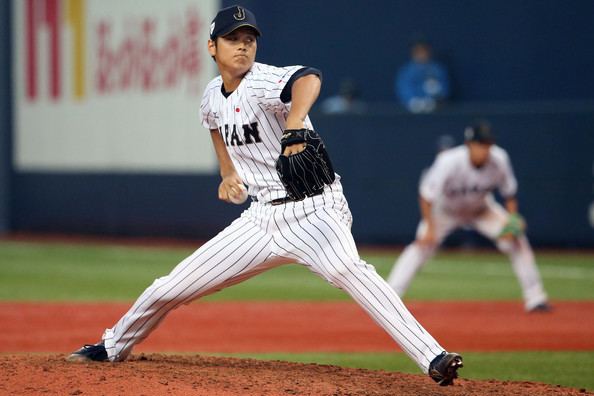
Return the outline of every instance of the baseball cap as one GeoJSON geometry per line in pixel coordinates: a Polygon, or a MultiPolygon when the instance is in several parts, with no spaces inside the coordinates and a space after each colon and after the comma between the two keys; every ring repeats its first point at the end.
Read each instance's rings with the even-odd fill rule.
{"type": "Polygon", "coordinates": [[[464,132],[464,137],[467,142],[471,141],[486,144],[494,144],[495,140],[491,130],[491,126],[488,122],[484,121],[480,121],[467,127],[464,132]]]}
{"type": "Polygon", "coordinates": [[[237,5],[222,9],[217,13],[210,26],[210,39],[213,40],[217,37],[224,36],[241,27],[246,26],[253,28],[256,32],[257,36],[261,36],[260,28],[258,28],[255,16],[252,12],[245,8],[237,5]]]}

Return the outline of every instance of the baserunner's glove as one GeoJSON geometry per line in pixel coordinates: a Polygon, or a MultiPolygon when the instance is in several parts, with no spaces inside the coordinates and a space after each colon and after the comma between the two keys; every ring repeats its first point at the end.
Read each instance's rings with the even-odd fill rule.
{"type": "Polygon", "coordinates": [[[505,224],[498,237],[500,238],[511,237],[517,238],[523,234],[525,225],[524,221],[522,217],[519,213],[513,213],[508,216],[507,224],[505,224]]]}
{"type": "Polygon", "coordinates": [[[305,129],[289,129],[285,131],[281,140],[281,154],[276,163],[276,168],[280,178],[287,192],[287,196],[293,200],[301,200],[307,197],[313,196],[321,193],[325,185],[334,182],[335,178],[335,174],[331,163],[323,142],[319,135],[314,130],[305,129]],[[287,156],[283,155],[286,147],[294,144],[305,143],[305,149],[298,153],[287,156]]]}

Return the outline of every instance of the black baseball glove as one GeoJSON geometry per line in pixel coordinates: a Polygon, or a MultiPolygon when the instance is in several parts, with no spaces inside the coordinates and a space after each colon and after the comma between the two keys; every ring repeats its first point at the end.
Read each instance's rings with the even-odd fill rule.
{"type": "Polygon", "coordinates": [[[331,184],[335,179],[335,174],[331,163],[323,142],[321,138],[314,130],[305,129],[289,129],[285,131],[281,140],[281,154],[276,163],[276,168],[280,178],[287,192],[288,199],[296,200],[301,200],[308,197],[320,194],[326,184],[331,184]],[[287,156],[283,155],[286,147],[297,143],[305,143],[305,147],[303,151],[287,156]]]}

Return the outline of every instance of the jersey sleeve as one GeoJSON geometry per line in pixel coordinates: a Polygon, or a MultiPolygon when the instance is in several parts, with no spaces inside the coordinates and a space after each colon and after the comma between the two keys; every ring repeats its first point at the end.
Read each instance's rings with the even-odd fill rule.
{"type": "Polygon", "coordinates": [[[280,98],[283,103],[289,103],[292,99],[292,87],[294,82],[301,77],[306,76],[311,74],[316,75],[321,79],[322,75],[321,71],[315,68],[311,67],[302,67],[294,73],[292,75],[287,82],[284,87],[281,93],[280,98]]]}
{"type": "Polygon", "coordinates": [[[214,112],[212,110],[212,106],[213,90],[217,89],[216,85],[214,81],[209,84],[205,90],[201,103],[201,125],[210,130],[217,129],[214,112]]]}
{"type": "Polygon", "coordinates": [[[258,75],[254,76],[251,86],[251,95],[259,98],[261,104],[269,111],[276,113],[288,111],[291,98],[291,88],[293,83],[300,77],[310,74],[315,74],[321,77],[321,72],[314,68],[297,65],[278,68],[268,68],[259,71],[258,75]]]}
{"type": "Polygon", "coordinates": [[[515,196],[517,192],[517,181],[514,174],[510,159],[507,153],[502,149],[501,150],[498,155],[502,173],[502,176],[499,185],[499,191],[501,195],[505,198],[510,198],[515,196]]]}
{"type": "Polygon", "coordinates": [[[447,173],[448,167],[448,163],[443,155],[439,155],[424,176],[422,178],[420,183],[419,192],[422,198],[429,202],[434,202],[442,194],[447,173]]]}

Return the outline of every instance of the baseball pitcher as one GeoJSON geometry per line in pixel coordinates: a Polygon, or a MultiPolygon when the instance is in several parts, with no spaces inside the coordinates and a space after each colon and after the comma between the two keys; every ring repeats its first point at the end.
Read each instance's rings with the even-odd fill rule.
{"type": "Polygon", "coordinates": [[[100,343],[84,346],[70,356],[70,360],[122,361],[128,357],[134,346],[147,337],[172,310],[197,299],[248,279],[266,270],[285,263],[300,263],[335,286],[345,290],[373,318],[430,377],[441,385],[451,385],[462,363],[461,355],[446,352],[409,312],[395,292],[376,272],[374,267],[361,260],[351,234],[351,214],[340,183],[340,178],[334,171],[323,141],[313,128],[308,113],[318,96],[321,85],[321,72],[315,68],[303,66],[277,67],[255,62],[260,30],[252,13],[243,7],[235,6],[220,10],[212,22],[208,50],[221,73],[206,86],[201,106],[202,123],[210,132],[220,167],[221,182],[218,191],[219,199],[231,202],[240,202],[249,195],[252,202],[238,219],[176,266],[169,275],[155,280],[116,324],[104,332],[100,343]]]}

